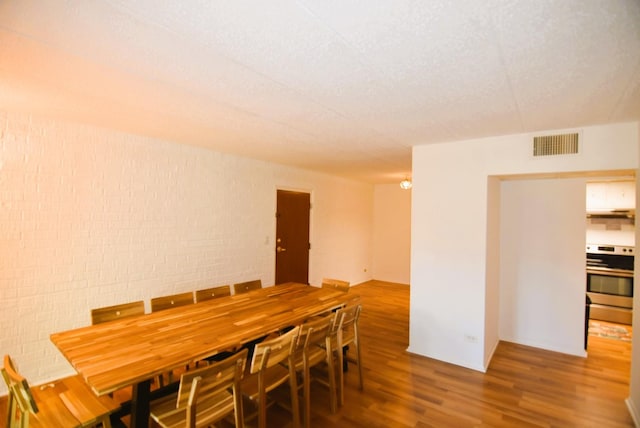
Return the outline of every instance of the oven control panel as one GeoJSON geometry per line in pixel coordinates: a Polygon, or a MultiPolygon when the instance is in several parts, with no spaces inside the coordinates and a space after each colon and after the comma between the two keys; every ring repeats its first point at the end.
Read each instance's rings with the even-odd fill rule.
{"type": "Polygon", "coordinates": [[[587,244],[586,249],[586,253],[597,254],[604,254],[627,255],[634,256],[634,247],[630,246],[603,245],[600,244],[587,244]]]}

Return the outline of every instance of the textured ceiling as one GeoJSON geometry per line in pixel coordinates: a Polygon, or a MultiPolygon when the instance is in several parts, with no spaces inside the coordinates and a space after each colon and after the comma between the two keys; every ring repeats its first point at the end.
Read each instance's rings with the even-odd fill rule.
{"type": "Polygon", "coordinates": [[[100,126],[209,148],[220,151],[347,176],[375,183],[392,182],[411,172],[411,146],[478,137],[635,120],[640,120],[640,0],[437,0],[429,1],[377,0],[181,0],[0,0],[0,108],[100,126]]]}

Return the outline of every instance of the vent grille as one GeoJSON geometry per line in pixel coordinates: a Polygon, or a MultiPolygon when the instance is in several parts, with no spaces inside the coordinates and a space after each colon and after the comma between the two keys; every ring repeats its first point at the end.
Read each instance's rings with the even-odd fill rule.
{"type": "Polygon", "coordinates": [[[571,133],[569,134],[564,134],[545,136],[534,137],[533,144],[533,157],[542,156],[548,156],[568,154],[578,154],[578,133],[571,133]]]}

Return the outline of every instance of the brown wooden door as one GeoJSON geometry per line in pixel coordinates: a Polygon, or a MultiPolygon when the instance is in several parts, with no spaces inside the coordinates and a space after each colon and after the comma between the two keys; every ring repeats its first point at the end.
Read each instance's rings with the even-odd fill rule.
{"type": "Polygon", "coordinates": [[[309,254],[310,194],[308,193],[281,190],[277,190],[276,237],[276,274],[275,283],[295,282],[308,284],[309,254]]]}

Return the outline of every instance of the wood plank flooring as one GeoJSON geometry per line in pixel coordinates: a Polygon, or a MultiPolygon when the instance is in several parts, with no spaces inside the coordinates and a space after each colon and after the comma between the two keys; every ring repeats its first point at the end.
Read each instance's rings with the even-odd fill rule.
{"type": "MultiPolygon", "coordinates": [[[[624,342],[595,337],[589,337],[589,355],[586,359],[501,341],[486,374],[408,353],[409,286],[375,281],[352,287],[351,292],[360,294],[363,306],[361,326],[365,388],[362,393],[357,387],[357,373],[351,369],[346,375],[347,384],[345,404],[335,416],[329,413],[326,390],[318,385],[314,387],[313,427],[399,427],[634,427],[624,400],[628,397],[629,387],[631,345],[624,342]]],[[[269,410],[273,427],[288,426],[289,415],[275,407],[269,410]]]]}
{"type": "MultiPolygon", "coordinates": [[[[350,369],[346,374],[345,405],[335,414],[330,414],[327,388],[317,384],[312,385],[312,426],[322,428],[340,427],[393,428],[417,427],[634,427],[624,401],[629,393],[631,343],[589,336],[589,354],[587,359],[504,342],[499,345],[486,374],[435,360],[407,353],[409,321],[409,286],[375,281],[352,287],[350,292],[360,294],[363,306],[360,325],[364,364],[364,391],[358,390],[356,369],[350,369]]],[[[290,413],[274,405],[269,410],[269,427],[291,427],[290,413]]],[[[0,416],[6,411],[0,398],[0,416]]]]}

